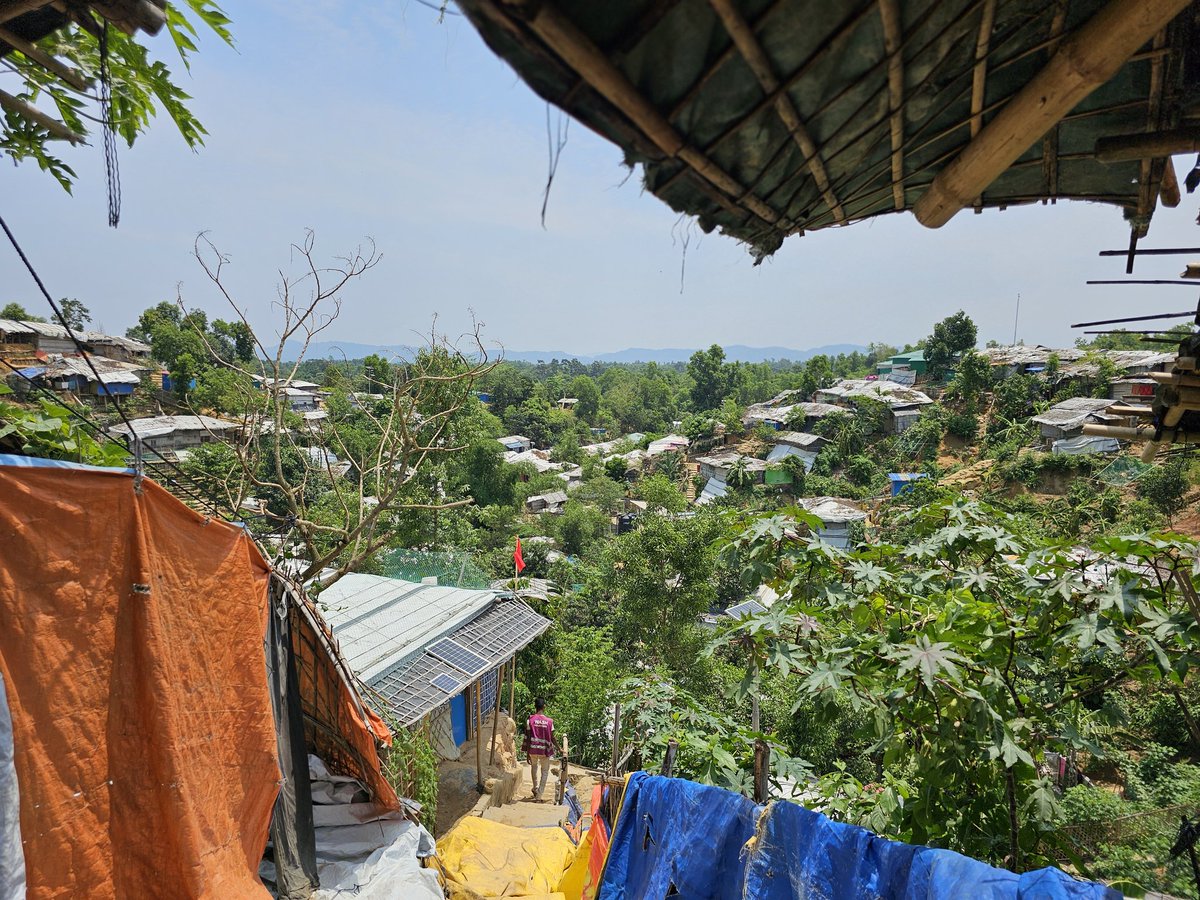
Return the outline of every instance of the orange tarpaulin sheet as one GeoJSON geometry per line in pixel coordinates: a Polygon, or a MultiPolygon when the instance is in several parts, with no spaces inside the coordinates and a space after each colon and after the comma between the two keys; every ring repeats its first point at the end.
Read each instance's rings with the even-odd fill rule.
{"type": "Polygon", "coordinates": [[[268,896],[256,876],[279,778],[264,656],[267,570],[246,533],[221,521],[208,521],[147,479],[136,495],[132,476],[119,470],[0,466],[0,659],[13,721],[21,826],[30,898],[109,897],[235,898],[268,896]]]}

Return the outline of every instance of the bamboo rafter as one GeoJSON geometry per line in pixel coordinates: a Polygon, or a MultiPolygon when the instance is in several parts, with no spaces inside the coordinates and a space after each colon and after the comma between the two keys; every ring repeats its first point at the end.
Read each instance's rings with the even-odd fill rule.
{"type": "Polygon", "coordinates": [[[804,156],[817,188],[839,224],[846,224],[845,213],[830,185],[830,181],[816,144],[787,93],[779,91],[779,81],[764,50],[746,21],[730,0],[709,0],[743,58],[754,73],[765,93],[775,95],[775,110],[804,156]]]}
{"type": "MultiPolygon", "coordinates": [[[[1043,140],[1043,178],[1050,203],[1055,203],[1058,195],[1059,158],[1059,131],[1060,125],[1056,123],[1043,140]]],[[[1058,0],[1054,17],[1051,22],[1048,49],[1052,57],[1062,37],[1068,10],[1069,0],[1058,0]]]]}
{"type": "Polygon", "coordinates": [[[896,210],[901,211],[905,208],[903,149],[904,64],[901,49],[902,24],[897,0],[879,0],[880,13],[884,34],[885,51],[888,61],[888,88],[890,115],[889,122],[892,153],[891,158],[891,173],[893,197],[896,210]]]}
{"type": "Polygon", "coordinates": [[[528,24],[532,31],[553,50],[589,85],[625,114],[664,155],[681,160],[722,193],[745,206],[764,221],[773,225],[780,223],[780,215],[755,196],[748,194],[745,188],[704,154],[689,146],[675,129],[575,24],[568,19],[552,3],[543,3],[528,24]]]}
{"type": "MultiPolygon", "coordinates": [[[[987,60],[992,32],[995,26],[996,0],[987,0],[983,7],[975,51],[975,61],[972,77],[970,132],[972,140],[976,137],[982,128],[983,120],[983,107],[985,102],[987,71],[987,60]]],[[[982,194],[975,199],[976,212],[982,211],[982,194]]]]}

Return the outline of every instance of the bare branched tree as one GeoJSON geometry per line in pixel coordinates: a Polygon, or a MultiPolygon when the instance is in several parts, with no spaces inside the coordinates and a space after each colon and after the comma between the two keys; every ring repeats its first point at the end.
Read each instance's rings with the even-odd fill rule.
{"type": "Polygon", "coordinates": [[[479,322],[455,341],[437,332],[436,321],[410,359],[396,360],[381,377],[378,371],[370,394],[345,393],[315,416],[294,413],[289,392],[312,341],[338,318],[346,289],[381,259],[373,244],[322,266],[314,252],[314,234],[309,230],[301,243],[292,245],[293,272],[281,269],[273,306],[282,321],[274,341],[268,342],[251,326],[246,305],[234,297],[223,276],[229,260],[205,235],[198,236],[194,253],[203,270],[252,336],[256,360],[230,360],[200,331],[215,366],[233,373],[229,389],[237,395],[241,435],[230,444],[237,461],[222,484],[226,497],[235,508],[252,496],[269,499],[267,521],[286,543],[298,544],[305,562],[298,574],[303,581],[332,568],[324,583],[331,583],[389,544],[405,513],[443,509],[470,503],[471,499],[452,501],[423,494],[415,479],[435,458],[463,449],[454,443],[451,423],[472,393],[476,381],[495,366],[482,340],[479,322]]]}

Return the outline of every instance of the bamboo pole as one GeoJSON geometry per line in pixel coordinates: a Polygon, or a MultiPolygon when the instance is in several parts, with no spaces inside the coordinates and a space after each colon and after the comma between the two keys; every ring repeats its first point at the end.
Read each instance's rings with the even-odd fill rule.
{"type": "Polygon", "coordinates": [[[8,110],[44,128],[54,137],[76,144],[85,142],[84,136],[72,131],[69,127],[22,100],[0,89],[0,108],[8,110]]]}
{"type": "Polygon", "coordinates": [[[750,26],[732,0],[709,0],[709,4],[720,19],[742,57],[756,77],[766,95],[776,94],[774,104],[779,117],[806,159],[815,184],[838,224],[846,224],[846,214],[832,187],[818,148],[786,92],[778,92],[780,84],[772,69],[770,61],[750,26]]]}
{"type": "Polygon", "coordinates": [[[894,207],[897,211],[905,209],[903,152],[904,136],[903,132],[904,112],[904,65],[902,51],[902,22],[898,0],[879,0],[879,10],[884,33],[885,52],[888,58],[888,89],[890,117],[889,122],[892,153],[891,160],[891,177],[894,207]]]}
{"type": "Polygon", "coordinates": [[[509,713],[515,723],[516,722],[515,709],[515,693],[516,671],[516,657],[515,654],[512,661],[510,687],[510,698],[509,713]]]}
{"type": "Polygon", "coordinates": [[[69,67],[42,49],[6,28],[0,27],[0,40],[14,48],[80,92],[86,92],[92,84],[80,70],[69,67]]]}
{"type": "Polygon", "coordinates": [[[502,664],[497,671],[497,677],[496,694],[493,713],[493,724],[489,757],[489,766],[494,764],[498,723],[500,713],[502,696],[504,664],[502,664]]]}
{"type": "Polygon", "coordinates": [[[754,748],[754,769],[753,798],[756,803],[766,803],[769,796],[769,749],[765,740],[761,738],[756,738],[754,748]]]}
{"type": "Polygon", "coordinates": [[[985,189],[1078,103],[1114,76],[1130,57],[1189,5],[1189,0],[1110,0],[1109,4],[1063,42],[1048,64],[1010,100],[949,165],[942,170],[913,208],[918,221],[929,228],[941,227],[985,189]]]}
{"type": "Polygon", "coordinates": [[[665,777],[672,777],[676,757],[678,749],[678,743],[675,739],[670,739],[667,746],[661,773],[665,777]]]}
{"type": "MultiPolygon", "coordinates": [[[[991,35],[994,28],[996,0],[986,0],[981,11],[981,19],[975,49],[975,61],[972,74],[972,85],[970,131],[973,140],[981,131],[983,122],[982,118],[986,92],[987,58],[990,46],[991,35]]],[[[982,212],[982,196],[978,195],[973,199],[976,212],[982,212]]]]}
{"type": "Polygon", "coordinates": [[[1112,136],[1098,139],[1095,145],[1095,154],[1098,161],[1104,163],[1112,163],[1139,159],[1168,157],[1175,154],[1195,152],[1200,151],[1200,126],[1187,126],[1181,128],[1141,134],[1112,136]]]}
{"type": "Polygon", "coordinates": [[[1163,161],[1164,165],[1163,174],[1160,184],[1160,193],[1159,198],[1164,207],[1171,208],[1177,207],[1182,199],[1173,160],[1167,156],[1163,161]]]}
{"type": "Polygon", "coordinates": [[[614,707],[613,730],[613,738],[611,764],[610,774],[615,777],[619,774],[617,770],[618,769],[620,738],[621,716],[620,703],[615,703],[614,707]]]}
{"type": "Polygon", "coordinates": [[[475,713],[474,717],[475,729],[475,751],[477,774],[477,788],[480,793],[484,792],[481,742],[482,732],[480,719],[481,713],[481,683],[477,680],[475,684],[475,713]]]}
{"type": "Polygon", "coordinates": [[[780,215],[756,197],[748,194],[744,187],[702,153],[687,145],[681,135],[584,33],[551,2],[542,2],[528,25],[545,44],[567,63],[581,78],[612,103],[642,131],[659,150],[669,157],[680,159],[732,201],[739,202],[770,225],[780,221],[780,215]]]}
{"type": "Polygon", "coordinates": [[[28,12],[48,5],[47,0],[16,0],[0,7],[0,24],[16,18],[28,12]]]}

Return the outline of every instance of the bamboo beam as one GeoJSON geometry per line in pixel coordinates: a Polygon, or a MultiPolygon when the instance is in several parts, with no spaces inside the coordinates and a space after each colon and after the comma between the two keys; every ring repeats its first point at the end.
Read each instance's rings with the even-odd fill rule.
{"type": "Polygon", "coordinates": [[[14,1],[0,7],[0,24],[10,21],[32,11],[51,4],[46,0],[12,0],[14,1]]]}
{"type": "MultiPolygon", "coordinates": [[[[731,0],[708,0],[714,10],[766,94],[777,93],[780,83],[772,69],[770,61],[750,26],[731,0]]],[[[804,155],[817,188],[839,224],[846,224],[845,212],[832,189],[828,175],[815,142],[809,133],[790,98],[785,92],[778,92],[774,102],[777,114],[804,155]]]]}
{"type": "Polygon", "coordinates": [[[50,54],[23,38],[0,26],[0,41],[8,44],[80,92],[86,92],[92,83],[83,73],[64,64],[50,54]]]}
{"type": "Polygon", "coordinates": [[[918,221],[929,228],[941,227],[969,202],[981,194],[1012,163],[1078,103],[1111,78],[1127,60],[1189,4],[1189,0],[1110,0],[1109,4],[1063,42],[1048,64],[1028,82],[937,177],[913,208],[918,221]]]}
{"type": "MultiPolygon", "coordinates": [[[[1060,156],[1059,151],[1059,134],[1060,124],[1055,124],[1043,139],[1043,156],[1042,160],[1043,176],[1046,192],[1051,204],[1056,203],[1058,192],[1058,183],[1060,156]]],[[[1059,0],[1051,23],[1048,50],[1051,56],[1057,49],[1063,33],[1068,6],[1068,0],[1059,0]]]]}
{"type": "Polygon", "coordinates": [[[673,127],[584,33],[549,1],[540,5],[529,26],[536,35],[585,81],[633,122],[662,153],[685,163],[716,188],[741,203],[769,224],[776,224],[780,219],[780,215],[756,197],[749,195],[737,181],[700,152],[686,145],[682,137],[673,127]]]}
{"type": "Polygon", "coordinates": [[[1200,151],[1200,126],[1187,126],[1180,128],[1143,134],[1112,136],[1096,140],[1095,151],[1098,161],[1105,163],[1112,163],[1147,158],[1166,157],[1174,154],[1200,151]]]}
{"type": "Polygon", "coordinates": [[[1176,208],[1182,199],[1172,158],[1166,156],[1163,160],[1164,167],[1159,189],[1159,199],[1163,206],[1169,208],[1176,208]]]}
{"type": "MultiPolygon", "coordinates": [[[[987,60],[991,34],[994,28],[996,0],[987,0],[981,11],[981,18],[975,51],[975,61],[972,78],[970,133],[972,140],[976,138],[982,128],[982,114],[986,92],[987,60]]],[[[981,194],[975,198],[974,206],[977,213],[982,212],[982,198],[981,194]]]]}
{"type": "Polygon", "coordinates": [[[884,45],[888,60],[888,90],[890,114],[891,164],[891,177],[894,207],[898,210],[905,210],[903,150],[904,136],[904,65],[902,51],[902,22],[897,0],[878,0],[884,35],[884,45]]]}
{"type": "Polygon", "coordinates": [[[0,108],[8,110],[24,118],[45,129],[54,137],[68,141],[73,144],[84,143],[85,137],[73,131],[63,123],[49,116],[30,104],[0,89],[0,108]]]}

